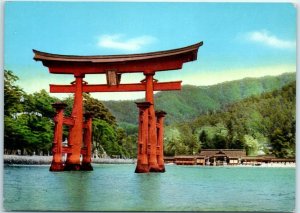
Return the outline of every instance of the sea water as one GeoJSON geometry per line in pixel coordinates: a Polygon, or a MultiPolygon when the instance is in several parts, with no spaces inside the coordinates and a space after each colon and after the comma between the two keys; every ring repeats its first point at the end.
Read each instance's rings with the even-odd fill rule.
{"type": "Polygon", "coordinates": [[[226,167],[211,167],[166,165],[166,173],[156,173],[138,174],[134,173],[135,165],[94,165],[94,171],[88,172],[49,172],[49,166],[4,166],[3,194],[4,198],[3,206],[6,211],[18,211],[22,210],[31,211],[279,211],[290,212],[295,209],[295,168],[226,167]]]}

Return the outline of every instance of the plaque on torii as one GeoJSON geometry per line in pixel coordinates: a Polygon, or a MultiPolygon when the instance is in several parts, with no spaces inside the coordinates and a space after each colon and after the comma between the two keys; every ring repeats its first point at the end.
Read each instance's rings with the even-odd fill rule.
{"type": "Polygon", "coordinates": [[[50,73],[57,74],[73,74],[76,80],[69,85],[58,85],[50,84],[50,93],[74,93],[74,102],[72,112],[69,118],[63,116],[63,112],[64,104],[56,104],[52,105],[56,108],[55,125],[53,147],[53,159],[50,170],[52,171],[71,170],[92,170],[91,161],[91,148],[92,144],[91,133],[91,116],[87,116],[84,121],[83,108],[83,92],[124,92],[145,91],[145,102],[136,103],[139,110],[139,123],[137,163],[135,172],[165,172],[163,156],[163,119],[166,113],[161,111],[155,113],[154,104],[154,91],[181,90],[181,81],[165,82],[159,82],[153,78],[156,72],[181,69],[184,63],[196,60],[199,47],[203,45],[203,41],[196,44],[182,48],[164,51],[139,54],[115,55],[89,56],[80,56],[52,54],[34,50],[34,60],[42,62],[44,66],[48,67],[50,73]],[[121,75],[127,73],[144,73],[145,79],[138,83],[124,84],[121,83],[121,75]],[[107,84],[89,84],[83,80],[86,74],[106,74],[107,84]],[[69,126],[68,147],[62,147],[62,124],[69,126]],[[62,153],[67,153],[67,157],[66,162],[62,162],[62,153]],[[83,154],[82,163],[80,158],[83,154]]]}

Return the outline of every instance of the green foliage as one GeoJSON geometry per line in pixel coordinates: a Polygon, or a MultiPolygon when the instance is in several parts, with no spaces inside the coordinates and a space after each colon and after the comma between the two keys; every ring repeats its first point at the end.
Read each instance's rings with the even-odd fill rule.
{"type": "Polygon", "coordinates": [[[47,118],[43,117],[33,114],[22,114],[14,118],[7,116],[5,116],[4,122],[5,126],[4,135],[4,142],[5,148],[11,152],[14,150],[21,150],[23,153],[26,149],[27,154],[32,154],[33,152],[38,153],[42,150],[45,154],[51,149],[53,137],[53,123],[47,118]]]}
{"type": "Polygon", "coordinates": [[[53,118],[55,114],[55,110],[53,109],[52,104],[56,102],[60,102],[58,98],[51,97],[45,90],[41,90],[41,91],[31,94],[27,95],[26,93],[25,98],[24,105],[26,113],[27,112],[35,112],[40,114],[45,117],[52,118],[53,118]]]}
{"type": "MultiPolygon", "coordinates": [[[[128,135],[124,132],[125,133],[122,138],[119,136],[120,139],[118,141],[120,146],[122,146],[124,150],[124,157],[131,158],[136,158],[137,156],[137,143],[138,137],[137,133],[129,135],[128,135]]],[[[119,128],[120,129],[123,131],[124,131],[123,129],[119,128]]],[[[120,135],[119,132],[118,135],[120,135]]]]}
{"type": "Polygon", "coordinates": [[[116,125],[116,120],[115,118],[108,109],[108,108],[105,107],[102,102],[94,98],[93,98],[88,94],[84,94],[84,106],[85,112],[88,112],[93,114],[94,118],[100,119],[105,121],[111,125],[116,125]]]}
{"type": "Polygon", "coordinates": [[[97,150],[101,152],[101,150],[106,152],[107,155],[112,156],[117,156],[131,158],[136,156],[136,139],[138,138],[133,135],[128,136],[128,131],[130,134],[138,132],[137,131],[137,127],[133,127],[136,126],[131,124],[128,126],[124,125],[118,128],[115,118],[110,111],[106,108],[102,102],[98,100],[93,98],[89,94],[84,94],[84,107],[86,112],[90,112],[94,114],[93,123],[93,141],[97,150]],[[125,129],[121,128],[125,126],[125,129]],[[133,130],[129,129],[133,128],[133,130]]]}
{"type": "Polygon", "coordinates": [[[294,130],[290,131],[289,130],[276,128],[272,134],[271,135],[271,145],[273,149],[273,154],[274,154],[278,157],[295,157],[295,132],[294,130]]]}
{"type": "Polygon", "coordinates": [[[259,144],[258,140],[254,138],[250,135],[245,135],[244,138],[246,151],[247,155],[252,156],[257,156],[257,153],[259,149],[259,144]]]}
{"type": "MultiPolygon", "coordinates": [[[[65,111],[65,116],[70,116],[73,105],[73,97],[71,96],[62,100],[52,97],[44,90],[31,94],[26,94],[22,89],[15,85],[18,78],[10,71],[4,70],[4,83],[5,101],[4,106],[5,110],[4,123],[4,144],[5,152],[11,154],[16,152],[17,150],[21,150],[22,154],[31,154],[35,153],[38,154],[42,151],[44,153],[51,152],[53,137],[53,132],[54,124],[52,120],[56,113],[51,104],[58,102],[63,102],[68,105],[65,111]]],[[[105,152],[109,155],[116,155],[124,157],[136,157],[136,145],[137,135],[128,135],[123,129],[118,127],[115,118],[105,106],[99,100],[92,98],[89,94],[84,94],[84,105],[85,111],[90,112],[94,114],[93,125],[93,134],[94,148],[101,152],[105,152]]],[[[64,138],[68,137],[68,128],[64,125],[64,138]]],[[[128,132],[132,133],[136,128],[130,127],[132,129],[128,132]]]]}
{"type": "MultiPolygon", "coordinates": [[[[258,96],[253,96],[242,101],[224,107],[223,111],[216,112],[200,116],[193,121],[188,122],[184,122],[179,125],[171,125],[178,128],[180,133],[176,135],[176,139],[174,143],[178,140],[189,136],[191,131],[198,134],[198,140],[203,148],[207,149],[211,148],[234,149],[246,149],[248,155],[256,155],[262,152],[269,154],[273,154],[278,157],[295,157],[295,134],[296,112],[296,82],[294,81],[281,89],[258,96]]],[[[172,135],[167,135],[169,140],[172,140],[172,135]]],[[[190,153],[186,150],[185,154],[190,153]]],[[[192,140],[190,136],[189,140],[192,140]]],[[[187,145],[189,143],[183,143],[187,145]]]]}
{"type": "Polygon", "coordinates": [[[194,129],[189,126],[186,124],[181,124],[179,127],[180,136],[179,139],[180,143],[184,145],[186,148],[186,154],[190,154],[193,155],[199,152],[200,146],[197,135],[195,133],[194,129]]]}
{"type": "Polygon", "coordinates": [[[100,147],[104,147],[103,148],[109,155],[113,154],[117,154],[115,152],[116,145],[117,147],[116,137],[117,137],[113,127],[107,123],[108,122],[95,118],[97,119],[93,119],[93,141],[94,147],[99,150],[100,150],[100,147]]]}
{"type": "Polygon", "coordinates": [[[225,142],[227,142],[225,138],[225,137],[220,134],[216,134],[213,139],[212,141],[214,142],[214,147],[217,149],[227,149],[228,147],[227,143],[225,142]]]}
{"type": "Polygon", "coordinates": [[[204,130],[202,130],[199,136],[199,141],[202,147],[202,148],[207,149],[212,149],[216,147],[212,146],[214,147],[209,146],[214,144],[213,143],[212,144],[210,140],[209,140],[207,132],[204,130]]]}
{"type": "Polygon", "coordinates": [[[133,124],[125,122],[121,122],[117,124],[122,128],[123,128],[127,135],[132,135],[137,133],[138,131],[138,125],[133,124]]]}
{"type": "Polygon", "coordinates": [[[164,152],[166,156],[182,155],[187,153],[188,152],[188,148],[183,142],[176,138],[170,139],[166,138],[164,144],[165,142],[165,147],[164,152]]]}
{"type": "Polygon", "coordinates": [[[128,158],[136,156],[136,137],[133,136],[127,137],[125,131],[121,128],[114,129],[116,128],[105,121],[95,118],[97,119],[93,119],[93,139],[94,149],[96,149],[101,152],[98,154],[103,154],[104,150],[105,151],[107,155],[112,156],[129,157],[128,158]]]}
{"type": "Polygon", "coordinates": [[[15,113],[21,112],[23,109],[23,103],[22,105],[23,100],[24,92],[19,86],[15,85],[16,82],[19,78],[13,74],[13,72],[8,70],[4,70],[4,115],[6,116],[10,116],[15,113]]]}
{"type": "MultiPolygon", "coordinates": [[[[102,102],[112,113],[117,119],[116,120],[120,123],[124,122],[137,125],[138,113],[138,109],[134,101],[130,101],[124,100],[126,101],[104,101],[102,102]]],[[[138,101],[140,100],[135,100],[138,101]]]]}
{"type": "Polygon", "coordinates": [[[15,152],[17,150],[25,151],[30,154],[30,153],[43,151],[44,153],[49,151],[51,147],[53,135],[52,131],[53,125],[49,117],[53,115],[53,110],[49,104],[49,101],[54,100],[44,91],[31,95],[27,95],[22,89],[15,85],[18,77],[14,75],[12,71],[5,70],[4,73],[4,124],[4,148],[9,153],[15,152]]]}
{"type": "Polygon", "coordinates": [[[165,135],[165,139],[164,143],[165,143],[164,151],[166,155],[173,155],[188,154],[192,155],[198,153],[201,145],[198,140],[197,133],[191,128],[186,124],[183,124],[179,125],[175,126],[177,127],[170,128],[166,128],[165,135]]]}

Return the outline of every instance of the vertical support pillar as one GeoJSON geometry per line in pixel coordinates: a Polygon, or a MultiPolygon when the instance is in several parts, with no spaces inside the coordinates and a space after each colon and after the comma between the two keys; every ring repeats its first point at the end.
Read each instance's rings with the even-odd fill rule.
{"type": "Polygon", "coordinates": [[[75,75],[76,80],[75,81],[75,87],[74,102],[71,117],[73,117],[74,121],[74,126],[70,128],[69,143],[69,145],[71,149],[71,153],[68,153],[66,163],[65,170],[69,171],[72,170],[80,170],[81,166],[80,167],[80,162],[81,148],[83,140],[83,100],[82,91],[83,93],[82,87],[84,75],[80,74],[81,75],[75,75]]]}
{"type": "Polygon", "coordinates": [[[157,162],[156,150],[157,142],[156,122],[155,112],[154,107],[154,97],[153,92],[154,88],[153,83],[153,77],[155,73],[151,72],[150,73],[146,72],[147,73],[144,73],[146,77],[146,101],[151,103],[151,104],[148,111],[149,117],[149,133],[148,137],[149,153],[149,157],[148,161],[149,165],[149,171],[152,172],[159,172],[159,168],[157,162]]]}
{"type": "Polygon", "coordinates": [[[149,172],[148,158],[147,151],[148,131],[148,110],[151,104],[150,102],[138,102],[140,103],[136,103],[138,108],[139,108],[139,127],[138,138],[138,142],[137,165],[135,171],[135,173],[145,173],[149,172]]]}
{"type": "Polygon", "coordinates": [[[157,160],[160,173],[161,172],[165,172],[164,159],[164,155],[163,150],[164,150],[163,146],[164,142],[164,135],[163,137],[164,131],[164,118],[167,113],[163,111],[156,111],[157,125],[157,160]]]}
{"type": "Polygon", "coordinates": [[[85,120],[85,128],[83,136],[84,146],[86,152],[83,156],[81,167],[81,170],[88,171],[92,171],[93,169],[91,165],[92,144],[92,116],[94,116],[90,113],[86,113],[84,114],[85,120]]]}
{"type": "Polygon", "coordinates": [[[54,137],[52,150],[53,156],[52,162],[50,167],[50,171],[63,171],[64,169],[64,167],[62,159],[62,149],[63,129],[63,113],[64,109],[67,105],[63,103],[56,103],[51,105],[56,109],[56,114],[54,118],[55,125],[54,130],[54,137]]]}

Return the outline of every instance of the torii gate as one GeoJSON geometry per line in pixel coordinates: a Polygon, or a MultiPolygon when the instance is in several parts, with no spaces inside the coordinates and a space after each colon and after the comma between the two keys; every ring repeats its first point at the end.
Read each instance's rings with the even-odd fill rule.
{"type": "Polygon", "coordinates": [[[165,172],[163,153],[163,119],[166,113],[162,111],[160,112],[155,112],[153,91],[177,90],[181,90],[181,81],[169,82],[159,82],[153,78],[157,71],[164,71],[181,69],[183,63],[196,60],[199,47],[203,45],[203,41],[193,45],[178,49],[140,54],[116,55],[90,56],[80,56],[52,54],[33,50],[34,54],[34,60],[42,62],[44,66],[48,67],[50,73],[59,74],[73,74],[76,80],[69,85],[50,85],[50,93],[74,93],[74,102],[71,117],[63,117],[63,110],[66,105],[61,103],[52,104],[56,108],[55,125],[53,147],[53,158],[50,171],[77,170],[92,170],[91,161],[92,131],[92,115],[85,113],[85,122],[83,119],[83,92],[122,92],[145,91],[145,102],[136,103],[139,110],[139,124],[138,143],[137,164],[135,172],[139,173],[152,172],[165,172]],[[145,75],[145,79],[139,83],[129,84],[121,84],[121,75],[125,73],[136,73],[141,72],[145,75]],[[107,80],[107,84],[100,84],[90,85],[83,80],[86,74],[106,74],[107,80]],[[62,131],[63,125],[68,125],[70,128],[67,147],[62,147],[62,131]],[[67,153],[67,158],[65,164],[62,160],[62,153],[67,153]],[[82,162],[79,161],[82,154],[83,156],[82,162]]]}

